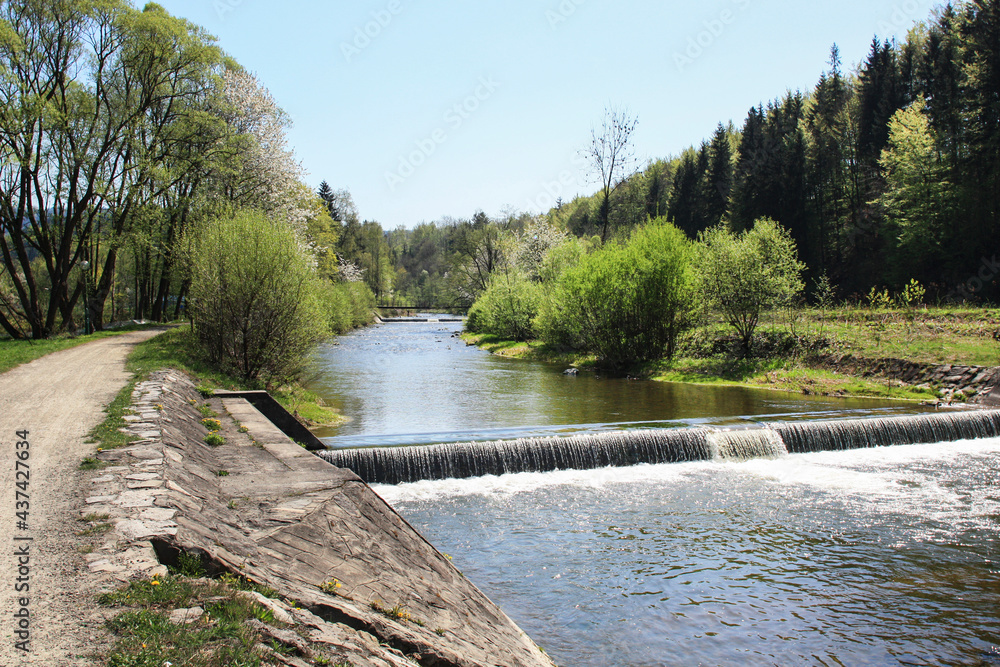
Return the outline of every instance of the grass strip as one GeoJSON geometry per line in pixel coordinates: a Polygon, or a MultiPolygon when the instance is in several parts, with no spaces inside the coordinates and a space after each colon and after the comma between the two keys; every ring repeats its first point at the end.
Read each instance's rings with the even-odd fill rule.
{"type": "MultiPolygon", "coordinates": [[[[90,441],[96,443],[100,449],[116,449],[131,444],[135,438],[121,431],[127,425],[124,417],[131,413],[132,394],[139,383],[146,380],[154,372],[166,369],[175,369],[191,375],[200,390],[209,393],[215,389],[236,390],[253,389],[240,381],[214,368],[197,353],[196,343],[188,325],[182,325],[138,344],[126,359],[126,368],[134,376],[105,410],[107,417],[90,434],[90,441]]],[[[301,418],[316,424],[335,424],[343,419],[334,411],[321,404],[321,398],[297,384],[270,392],[289,412],[298,414],[301,418]]]]}
{"type": "Polygon", "coordinates": [[[74,335],[66,334],[43,340],[22,340],[0,339],[0,374],[47,355],[98,340],[115,336],[125,333],[150,328],[150,325],[131,325],[127,327],[110,331],[95,332],[89,335],[74,335]]]}

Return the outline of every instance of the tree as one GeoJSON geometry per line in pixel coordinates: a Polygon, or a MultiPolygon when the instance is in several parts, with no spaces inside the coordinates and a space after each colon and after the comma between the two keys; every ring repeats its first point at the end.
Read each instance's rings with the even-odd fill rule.
{"type": "Polygon", "coordinates": [[[267,89],[253,75],[241,70],[229,70],[224,75],[224,90],[227,106],[224,117],[232,131],[243,143],[239,161],[224,174],[219,174],[222,197],[239,207],[260,210],[270,217],[289,225],[304,238],[306,222],[313,213],[312,200],[315,195],[300,181],[305,172],[287,145],[286,131],[291,121],[267,89]]]}
{"type": "Polygon", "coordinates": [[[815,89],[806,118],[806,129],[810,141],[808,153],[808,178],[815,222],[814,247],[810,249],[818,260],[817,269],[822,272],[839,263],[840,240],[849,208],[847,204],[847,177],[845,168],[847,148],[845,110],[851,91],[840,71],[841,62],[838,48],[835,44],[831,50],[830,71],[822,75],[815,89]]]}
{"type": "Polygon", "coordinates": [[[946,240],[949,222],[953,217],[952,187],[948,178],[948,167],[938,148],[927,116],[925,100],[921,97],[909,107],[896,113],[889,124],[888,147],[883,151],[881,160],[888,186],[880,201],[890,222],[894,226],[898,242],[897,265],[902,271],[898,278],[902,280],[915,277],[925,280],[941,278],[941,271],[947,262],[946,240]]]}
{"type": "Polygon", "coordinates": [[[636,172],[637,163],[631,138],[639,121],[626,110],[607,107],[599,134],[596,128],[592,130],[591,143],[586,153],[593,174],[601,180],[602,196],[599,216],[602,233],[602,241],[606,241],[608,236],[612,193],[636,172]]]}
{"type": "Polygon", "coordinates": [[[537,283],[532,281],[521,271],[514,269],[493,275],[486,289],[469,310],[467,329],[472,332],[492,334],[505,340],[522,341],[530,340],[534,336],[533,320],[537,314],[542,295],[541,286],[537,283]]]}
{"type": "Polygon", "coordinates": [[[753,337],[762,314],[767,310],[787,305],[803,290],[801,274],[805,267],[798,261],[796,247],[788,231],[772,220],[764,218],[757,221],[753,228],[741,234],[735,234],[721,225],[703,232],[700,239],[700,279],[701,291],[708,299],[707,305],[720,310],[727,323],[735,329],[739,337],[744,355],[749,354],[753,337]]]}
{"type": "Polygon", "coordinates": [[[14,296],[0,315],[0,325],[10,336],[42,338],[74,324],[74,309],[88,284],[86,307],[97,329],[102,325],[104,303],[112,289],[120,250],[137,212],[171,186],[180,175],[164,167],[203,139],[205,100],[212,92],[224,58],[204,31],[150,3],[141,13],[122,0],[95,3],[82,0],[21,0],[0,3],[0,140],[0,257],[14,296]]]}
{"type": "Polygon", "coordinates": [[[647,222],[626,245],[611,243],[591,254],[584,256],[561,275],[552,299],[544,300],[537,327],[551,345],[567,344],[594,352],[604,361],[615,366],[673,356],[678,336],[690,322],[690,315],[695,299],[695,277],[693,245],[680,230],[662,218],[647,222]]]}
{"type": "Polygon", "coordinates": [[[325,180],[321,184],[317,192],[318,195],[325,205],[330,216],[336,223],[342,224],[352,221],[357,221],[358,217],[358,212],[351,195],[349,191],[345,189],[339,190],[333,190],[325,180]]]}
{"type": "Polygon", "coordinates": [[[704,222],[706,227],[714,226],[720,223],[726,216],[728,211],[733,180],[732,146],[730,142],[731,129],[727,128],[720,123],[708,148],[708,166],[706,172],[706,180],[704,186],[704,197],[705,213],[704,222]]]}
{"type": "Polygon", "coordinates": [[[507,265],[509,250],[509,237],[505,237],[506,225],[502,222],[492,221],[483,212],[478,211],[471,222],[462,222],[458,224],[454,240],[454,248],[452,273],[456,291],[461,299],[471,304],[486,290],[494,273],[507,265]]]}
{"type": "Polygon", "coordinates": [[[320,301],[319,283],[308,256],[301,248],[298,238],[287,224],[269,219],[260,212],[243,210],[232,216],[211,221],[199,234],[192,267],[193,315],[197,339],[210,359],[224,369],[251,383],[260,382],[270,387],[279,386],[300,373],[307,354],[313,345],[329,333],[326,316],[320,301]]]}

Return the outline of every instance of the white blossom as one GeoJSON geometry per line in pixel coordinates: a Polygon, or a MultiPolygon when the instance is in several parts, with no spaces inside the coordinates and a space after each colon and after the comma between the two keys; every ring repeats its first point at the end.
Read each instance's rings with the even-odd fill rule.
{"type": "Polygon", "coordinates": [[[239,164],[232,182],[233,196],[241,204],[259,208],[273,218],[287,222],[300,236],[304,236],[306,222],[311,214],[310,202],[313,193],[301,183],[305,171],[287,144],[286,129],[291,125],[288,116],[277,104],[267,89],[252,75],[243,71],[227,71],[224,76],[225,97],[228,107],[225,119],[234,132],[247,140],[246,149],[241,152],[239,164]]]}

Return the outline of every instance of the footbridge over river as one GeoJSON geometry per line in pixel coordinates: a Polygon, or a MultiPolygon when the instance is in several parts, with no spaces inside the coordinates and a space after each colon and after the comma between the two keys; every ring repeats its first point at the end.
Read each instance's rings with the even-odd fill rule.
{"type": "Polygon", "coordinates": [[[432,323],[441,322],[456,323],[464,321],[464,314],[469,308],[461,306],[442,306],[430,304],[418,304],[414,305],[384,305],[376,306],[377,310],[383,314],[403,312],[418,313],[433,313],[435,315],[404,317],[380,316],[380,322],[385,323],[432,323]]]}

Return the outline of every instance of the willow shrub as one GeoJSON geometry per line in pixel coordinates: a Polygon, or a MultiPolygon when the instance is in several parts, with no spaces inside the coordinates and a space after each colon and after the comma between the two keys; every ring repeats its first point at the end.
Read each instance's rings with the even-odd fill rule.
{"type": "Polygon", "coordinates": [[[326,311],[330,328],[334,333],[342,334],[372,322],[376,303],[375,296],[369,287],[363,282],[324,282],[321,291],[323,309],[326,311]]]}
{"type": "Polygon", "coordinates": [[[469,312],[466,328],[473,333],[491,334],[506,340],[525,341],[534,338],[533,321],[538,312],[543,287],[538,283],[532,281],[521,272],[513,271],[493,275],[485,291],[474,304],[469,312]]]}
{"type": "Polygon", "coordinates": [[[542,301],[535,323],[540,335],[549,344],[571,347],[596,353],[604,362],[619,366],[673,356],[678,337],[690,323],[696,296],[695,254],[693,245],[680,230],[660,218],[646,223],[626,245],[609,245],[585,257],[564,272],[542,301]]]}
{"type": "Polygon", "coordinates": [[[212,362],[249,383],[279,385],[300,373],[307,354],[316,342],[329,335],[328,316],[322,304],[321,286],[309,258],[302,250],[292,230],[286,225],[271,221],[263,213],[241,210],[231,217],[212,221],[200,232],[192,262],[192,302],[196,336],[202,348],[212,362]]]}

